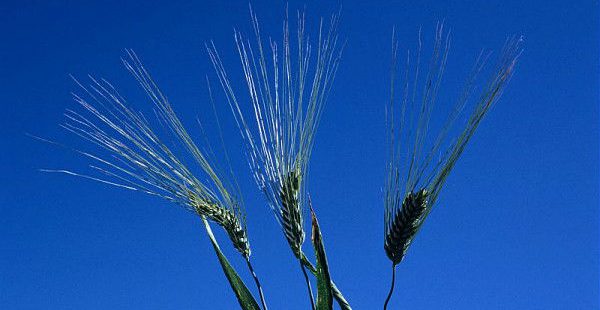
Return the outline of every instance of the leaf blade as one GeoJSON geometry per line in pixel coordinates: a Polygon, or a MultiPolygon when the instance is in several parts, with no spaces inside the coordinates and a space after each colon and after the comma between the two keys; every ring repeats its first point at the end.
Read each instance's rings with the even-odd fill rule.
{"type": "Polygon", "coordinates": [[[208,222],[205,217],[202,217],[205,227],[221,266],[226,276],[231,287],[235,294],[240,305],[243,310],[261,310],[261,309],[251,293],[230,263],[220,249],[208,222]]]}
{"type": "Polygon", "coordinates": [[[322,236],[316,216],[311,205],[312,235],[312,241],[315,249],[316,265],[317,291],[317,295],[316,310],[329,310],[333,309],[333,297],[330,273],[329,272],[322,236]]]}

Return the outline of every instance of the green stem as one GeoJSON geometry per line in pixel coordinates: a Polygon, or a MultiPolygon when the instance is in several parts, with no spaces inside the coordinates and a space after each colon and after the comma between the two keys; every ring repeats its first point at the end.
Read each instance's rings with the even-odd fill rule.
{"type": "Polygon", "coordinates": [[[304,265],[302,262],[302,260],[300,260],[300,266],[304,276],[306,283],[310,300],[312,309],[313,310],[317,309],[315,308],[314,299],[310,282],[304,265]]]}
{"type": "Polygon", "coordinates": [[[392,262],[392,275],[391,286],[388,294],[384,304],[383,309],[386,310],[387,308],[387,306],[391,298],[392,294],[394,290],[395,282],[395,273],[396,269],[394,264],[392,262]]]}
{"type": "Polygon", "coordinates": [[[253,277],[259,293],[263,309],[264,310],[268,310],[261,285],[259,279],[254,270],[250,261],[249,257],[245,257],[247,264],[249,270],[253,277]]]}

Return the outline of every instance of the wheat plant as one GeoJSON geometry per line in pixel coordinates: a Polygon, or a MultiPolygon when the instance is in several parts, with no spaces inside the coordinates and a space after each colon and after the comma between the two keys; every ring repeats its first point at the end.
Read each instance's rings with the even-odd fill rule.
{"type": "MultiPolygon", "coordinates": [[[[240,192],[235,179],[229,181],[227,174],[221,172],[215,167],[216,163],[199,148],[190,136],[177,116],[167,98],[158,87],[135,53],[126,50],[126,57],[122,59],[124,65],[137,81],[154,107],[157,120],[165,127],[169,137],[173,138],[188,152],[204,173],[202,180],[196,177],[180,158],[175,154],[142,113],[132,110],[125,98],[107,80],[90,77],[88,86],[76,80],[82,95],[73,92],[73,97],[80,109],[68,109],[65,114],[66,122],[60,126],[106,152],[93,152],[75,151],[91,160],[90,168],[97,174],[86,174],[69,170],[57,170],[43,169],[47,172],[55,172],[78,176],[126,189],[140,192],[159,197],[175,203],[200,216],[217,252],[221,252],[209,226],[207,219],[222,227],[229,237],[233,246],[244,258],[257,286],[262,303],[263,309],[267,308],[260,283],[250,261],[251,250],[247,235],[246,216],[240,192]]],[[[226,274],[231,272],[228,262],[222,261],[223,267],[226,274]]],[[[235,294],[243,294],[238,287],[235,294]]],[[[222,253],[217,253],[221,260],[222,253]]]]}
{"type": "MultiPolygon", "coordinates": [[[[242,99],[237,97],[232,83],[214,44],[206,47],[247,147],[248,161],[257,185],[264,194],[274,214],[293,253],[298,260],[306,282],[311,304],[315,308],[311,287],[305,268],[315,273],[316,269],[307,258],[302,249],[305,236],[303,215],[306,209],[307,195],[308,168],[315,135],[327,97],[337,70],[342,50],[337,33],[338,15],[332,15],[326,28],[322,20],[315,44],[309,41],[305,33],[304,13],[298,13],[296,37],[290,35],[288,19],[284,21],[282,42],[277,42],[270,38],[270,55],[264,47],[257,16],[251,11],[252,22],[255,38],[254,44],[239,32],[235,32],[234,37],[249,95],[252,111],[247,117],[242,99]],[[247,118],[254,118],[256,126],[251,126],[247,118]]],[[[336,300],[343,309],[351,309],[348,303],[332,282],[336,300]]]]}
{"type": "Polygon", "coordinates": [[[483,118],[500,97],[512,74],[521,51],[521,38],[509,38],[506,43],[489,78],[480,91],[478,96],[471,100],[478,76],[491,54],[482,52],[477,59],[452,110],[448,114],[446,120],[437,133],[432,135],[429,131],[431,126],[430,121],[442,82],[450,45],[450,36],[441,23],[436,28],[433,47],[424,77],[421,77],[422,63],[422,43],[420,31],[418,45],[416,53],[407,52],[406,63],[403,78],[399,126],[396,128],[395,111],[395,76],[397,64],[398,43],[393,36],[391,92],[388,112],[389,148],[389,158],[384,195],[384,250],[392,265],[392,278],[390,290],[384,304],[386,310],[394,289],[396,266],[403,261],[409,247],[436,203],[441,190],[448,176],[483,118]],[[462,131],[453,139],[447,139],[454,124],[470,101],[474,101],[472,109],[462,131]]]}
{"type": "MultiPolygon", "coordinates": [[[[237,84],[229,76],[213,42],[205,46],[246,147],[247,160],[255,182],[265,198],[301,270],[313,310],[332,310],[334,298],[341,310],[352,308],[332,279],[320,227],[308,193],[309,163],[319,122],[337,71],[343,47],[338,36],[338,13],[319,24],[316,40],[310,40],[306,34],[304,13],[297,13],[297,30],[292,36],[286,14],[281,42],[269,38],[269,47],[265,48],[257,16],[250,10],[254,40],[247,39],[240,31],[233,32],[243,77],[237,84]],[[305,217],[309,211],[315,264],[307,258],[303,247],[306,236],[305,217]],[[315,276],[317,293],[315,298],[307,271],[315,276]],[[237,96],[237,87],[247,88],[248,96],[237,96]]],[[[140,112],[133,109],[124,97],[107,80],[90,77],[86,84],[74,79],[80,90],[72,95],[79,107],[66,110],[63,128],[90,143],[97,151],[72,150],[90,160],[92,172],[84,173],[71,170],[44,169],[44,171],[68,174],[166,199],[200,216],[223,271],[243,310],[268,310],[260,281],[251,264],[251,251],[242,196],[231,166],[226,170],[220,169],[210,144],[201,149],[190,136],[168,100],[134,52],[127,50],[122,62],[141,87],[155,112],[155,121],[151,122],[140,112]],[[233,247],[241,254],[254,281],[260,300],[260,305],[223,253],[210,226],[211,221],[227,233],[233,247]],[[175,149],[184,149],[200,169],[200,175],[195,175],[175,149]]],[[[499,99],[512,75],[521,52],[521,38],[509,38],[498,58],[489,78],[480,86],[477,81],[491,55],[488,51],[480,53],[443,123],[437,126],[431,122],[441,87],[449,53],[450,35],[442,23],[436,27],[430,58],[425,60],[420,30],[416,51],[407,51],[400,98],[396,98],[396,81],[399,44],[393,34],[390,97],[387,116],[389,149],[384,194],[384,250],[392,265],[391,285],[383,306],[387,308],[394,290],[397,265],[403,261],[411,244],[435,205],[448,176],[484,117],[499,99]],[[456,125],[462,115],[466,115],[464,124],[456,125]]],[[[210,99],[220,133],[220,127],[211,93],[210,99]]],[[[229,164],[226,150],[223,159],[229,164]]]]}

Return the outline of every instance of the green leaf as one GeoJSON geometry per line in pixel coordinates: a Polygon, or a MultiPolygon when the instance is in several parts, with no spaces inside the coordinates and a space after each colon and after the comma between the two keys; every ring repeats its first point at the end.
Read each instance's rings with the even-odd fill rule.
{"type": "Polygon", "coordinates": [[[311,205],[312,233],[312,240],[315,251],[317,265],[316,266],[317,290],[317,299],[316,310],[331,310],[333,307],[333,298],[330,273],[328,268],[326,255],[324,247],[321,233],[315,213],[311,205]]]}
{"type": "Polygon", "coordinates": [[[202,217],[205,227],[223,270],[237,298],[240,305],[243,310],[262,310],[244,283],[222,252],[216,240],[208,222],[205,217],[202,217]]]}
{"type": "MultiPolygon", "coordinates": [[[[333,281],[331,281],[331,285],[333,293],[333,296],[339,306],[341,310],[352,310],[352,308],[341,292],[333,281]]],[[[308,268],[311,273],[316,276],[317,275],[317,271],[316,269],[308,259],[307,257],[302,254],[301,259],[302,264],[304,264],[304,266],[308,268]]]]}

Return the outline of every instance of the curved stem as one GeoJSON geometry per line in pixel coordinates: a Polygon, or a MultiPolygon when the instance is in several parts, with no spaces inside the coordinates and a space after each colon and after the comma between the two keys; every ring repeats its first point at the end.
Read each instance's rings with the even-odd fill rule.
{"type": "Polygon", "coordinates": [[[317,309],[315,308],[314,299],[310,282],[304,265],[300,259],[300,265],[305,279],[308,291],[312,309],[313,310],[317,309]]]}
{"type": "Polygon", "coordinates": [[[384,304],[383,309],[386,310],[387,308],[387,306],[394,290],[395,282],[395,273],[396,269],[394,264],[392,264],[392,275],[391,286],[388,294],[384,304]]]}
{"type": "Polygon", "coordinates": [[[245,257],[246,259],[247,265],[253,277],[259,293],[263,309],[264,310],[268,310],[261,285],[257,275],[256,274],[253,268],[249,257],[245,257]]]}

